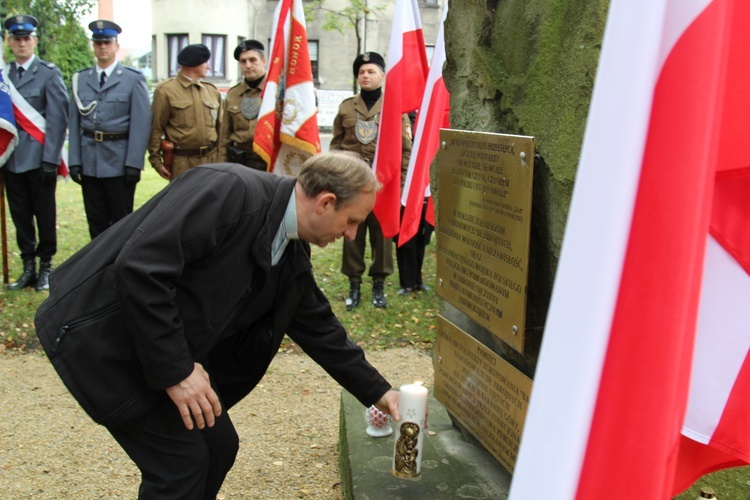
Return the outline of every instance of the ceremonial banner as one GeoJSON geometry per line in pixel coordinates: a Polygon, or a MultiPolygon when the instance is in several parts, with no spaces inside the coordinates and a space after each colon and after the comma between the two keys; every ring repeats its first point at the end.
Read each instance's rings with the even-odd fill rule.
{"type": "Polygon", "coordinates": [[[18,134],[15,121],[9,87],[5,82],[1,73],[0,76],[0,167],[5,164],[18,143],[18,134]]]}
{"type": "Polygon", "coordinates": [[[266,161],[269,171],[282,175],[296,176],[303,162],[309,157],[321,151],[320,141],[316,114],[315,95],[302,0],[281,0],[278,5],[274,15],[273,37],[271,42],[272,50],[269,58],[268,73],[262,97],[262,101],[253,146],[254,151],[266,161]]]}

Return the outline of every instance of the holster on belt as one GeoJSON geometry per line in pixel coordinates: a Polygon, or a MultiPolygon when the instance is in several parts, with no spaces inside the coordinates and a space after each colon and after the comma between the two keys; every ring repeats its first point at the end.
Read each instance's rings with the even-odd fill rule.
{"type": "Polygon", "coordinates": [[[160,145],[160,149],[162,153],[163,163],[166,169],[171,173],[172,169],[174,158],[174,143],[166,139],[162,139],[160,145]]]}

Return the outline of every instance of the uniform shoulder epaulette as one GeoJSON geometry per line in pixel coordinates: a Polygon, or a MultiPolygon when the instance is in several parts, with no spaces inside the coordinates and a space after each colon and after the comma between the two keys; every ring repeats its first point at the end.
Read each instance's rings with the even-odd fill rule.
{"type": "Polygon", "coordinates": [[[215,84],[214,84],[211,82],[205,80],[201,80],[201,84],[203,84],[208,85],[217,89],[218,91],[218,89],[215,84]]]}
{"type": "Polygon", "coordinates": [[[241,80],[231,87],[230,88],[229,90],[231,90],[238,87],[244,83],[244,79],[241,79],[241,80]]]}
{"type": "Polygon", "coordinates": [[[342,103],[351,100],[352,100],[359,94],[355,94],[355,95],[350,96],[341,101],[342,103]]]}
{"type": "Polygon", "coordinates": [[[55,69],[56,67],[56,65],[54,63],[47,61],[39,59],[38,59],[41,65],[45,66],[50,69],[55,69]]]}
{"type": "Polygon", "coordinates": [[[139,70],[135,68],[128,66],[122,66],[126,69],[138,74],[142,74],[143,73],[139,70]]]}

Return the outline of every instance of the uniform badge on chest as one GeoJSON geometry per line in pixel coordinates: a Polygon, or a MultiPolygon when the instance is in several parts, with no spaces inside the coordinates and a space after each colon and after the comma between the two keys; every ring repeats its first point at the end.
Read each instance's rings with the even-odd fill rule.
{"type": "Polygon", "coordinates": [[[378,125],[375,120],[371,121],[363,121],[358,118],[355,128],[355,133],[356,137],[361,144],[365,145],[371,143],[377,136],[378,129],[378,125]]]}
{"type": "Polygon", "coordinates": [[[249,120],[257,118],[261,105],[261,101],[260,97],[253,97],[243,96],[241,103],[241,111],[243,116],[249,120]]]}

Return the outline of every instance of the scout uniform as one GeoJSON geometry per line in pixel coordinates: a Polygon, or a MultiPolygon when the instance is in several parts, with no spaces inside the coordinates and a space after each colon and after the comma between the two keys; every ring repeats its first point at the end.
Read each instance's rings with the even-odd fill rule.
{"type": "MultiPolygon", "coordinates": [[[[228,91],[224,105],[219,153],[219,162],[235,162],[258,170],[267,171],[267,165],[261,157],[253,151],[253,142],[261,101],[261,96],[267,76],[263,76],[261,81],[254,87],[244,78],[228,91]]],[[[262,55],[264,47],[261,43],[254,40],[243,40],[235,50],[234,56],[237,61],[241,53],[252,49],[262,55]]]]}
{"type": "MultiPolygon", "coordinates": [[[[145,78],[141,72],[114,62],[110,67],[103,69],[97,65],[80,71],[73,76],[73,95],[70,101],[69,161],[72,179],[82,185],[82,191],[90,235],[92,239],[122,218],[133,211],[135,188],[143,168],[151,121],[151,112],[145,78]]],[[[99,20],[89,24],[94,41],[116,41],[121,29],[115,22],[99,20]]]]}
{"type": "MultiPolygon", "coordinates": [[[[350,292],[346,302],[347,309],[351,310],[359,304],[360,286],[365,267],[366,232],[370,231],[369,239],[372,251],[372,263],[368,273],[373,279],[373,306],[381,308],[387,307],[383,290],[384,280],[394,271],[392,239],[383,237],[382,230],[374,214],[370,213],[365,221],[359,225],[356,237],[353,241],[344,240],[341,271],[350,279],[350,292]]],[[[356,153],[365,160],[372,164],[375,154],[378,126],[383,102],[381,89],[376,89],[380,96],[369,110],[363,96],[366,91],[344,100],[340,105],[338,113],[333,124],[333,135],[330,145],[330,150],[342,150],[356,153]]],[[[383,58],[378,53],[370,52],[358,56],[354,64],[354,72],[355,78],[363,64],[376,64],[383,69],[385,65],[383,58]]],[[[411,150],[408,116],[404,114],[403,119],[402,148],[403,152],[403,169],[407,169],[411,150]]]]}
{"type": "MultiPolygon", "coordinates": [[[[200,80],[191,80],[179,71],[177,76],[169,79],[159,85],[154,92],[152,107],[152,122],[150,139],[148,143],[149,161],[155,169],[164,164],[161,152],[161,141],[163,137],[174,144],[174,161],[171,171],[171,181],[190,168],[203,164],[217,162],[219,157],[217,148],[221,124],[220,114],[221,98],[219,91],[213,84],[200,80]]],[[[207,61],[210,54],[205,46],[198,44],[185,47],[178,57],[178,63],[183,66],[196,66],[207,61]],[[205,51],[196,49],[200,45],[205,51]]]]}

